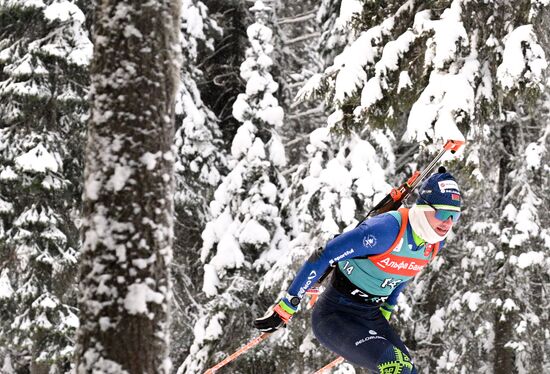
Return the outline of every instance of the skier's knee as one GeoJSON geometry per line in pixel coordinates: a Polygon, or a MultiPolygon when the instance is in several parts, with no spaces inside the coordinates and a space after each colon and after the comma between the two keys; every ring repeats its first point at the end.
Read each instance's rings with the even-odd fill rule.
{"type": "Polygon", "coordinates": [[[398,348],[394,346],[391,346],[382,354],[378,360],[377,365],[378,373],[383,374],[389,373],[396,374],[416,374],[417,372],[414,367],[409,356],[404,353],[398,348]]]}

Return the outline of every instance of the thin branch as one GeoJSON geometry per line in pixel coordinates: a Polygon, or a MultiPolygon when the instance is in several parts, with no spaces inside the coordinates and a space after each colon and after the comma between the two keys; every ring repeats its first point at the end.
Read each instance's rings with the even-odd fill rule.
{"type": "Polygon", "coordinates": [[[296,170],[297,170],[300,165],[298,164],[299,165],[295,165],[292,167],[283,171],[281,174],[284,176],[290,175],[291,174],[296,170]]]}
{"type": "Polygon", "coordinates": [[[285,148],[288,148],[294,144],[300,142],[309,137],[309,134],[305,134],[300,136],[299,136],[285,143],[285,148]]]}
{"type": "Polygon", "coordinates": [[[289,115],[286,117],[289,119],[296,119],[302,117],[320,113],[323,113],[323,108],[321,106],[295,114],[289,115]]]}
{"type": "Polygon", "coordinates": [[[314,32],[316,33],[307,34],[293,39],[289,39],[284,41],[284,44],[287,45],[299,42],[313,38],[320,37],[322,33],[318,32],[314,32]]]}
{"type": "Polygon", "coordinates": [[[395,165],[396,169],[397,170],[401,169],[407,162],[408,161],[410,161],[410,157],[419,149],[416,147],[410,147],[410,148],[406,150],[404,154],[403,154],[395,161],[395,165]]]}
{"type": "Polygon", "coordinates": [[[316,11],[314,10],[289,18],[282,18],[276,23],[280,25],[285,24],[294,23],[308,20],[316,17],[315,16],[316,11]]]}

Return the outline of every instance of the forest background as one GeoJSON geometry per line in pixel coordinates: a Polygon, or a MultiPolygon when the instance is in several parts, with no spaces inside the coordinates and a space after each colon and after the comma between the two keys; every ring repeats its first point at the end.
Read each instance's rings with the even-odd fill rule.
{"type": "MultiPolygon", "coordinates": [[[[176,152],[174,245],[171,268],[173,285],[170,356],[175,373],[201,373],[253,336],[252,321],[282,294],[305,259],[335,234],[353,227],[382,196],[427,162],[449,137],[466,139],[465,149],[445,163],[464,191],[464,214],[440,257],[404,292],[393,320],[423,373],[550,373],[550,341],[548,295],[550,268],[549,91],[546,57],[550,49],[548,0],[492,1],[364,1],[354,0],[290,1],[182,0],[180,45],[183,60],[177,97],[174,148],[176,152]]],[[[74,367],[75,333],[79,327],[78,280],[81,240],[84,157],[89,111],[94,3],[84,1],[0,0],[0,364],[2,373],[66,373],[74,367]]],[[[232,373],[309,373],[335,358],[316,342],[309,328],[309,311],[304,307],[285,330],[230,365],[232,373]]],[[[336,373],[365,372],[342,363],[336,373]]]]}

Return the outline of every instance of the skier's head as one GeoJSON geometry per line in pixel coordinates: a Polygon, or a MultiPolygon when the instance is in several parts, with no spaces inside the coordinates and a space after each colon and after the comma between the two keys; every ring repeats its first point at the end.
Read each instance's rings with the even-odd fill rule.
{"type": "Polygon", "coordinates": [[[429,177],[421,186],[419,190],[419,196],[409,215],[412,228],[421,238],[430,243],[434,243],[445,239],[449,233],[453,224],[457,222],[460,216],[461,204],[461,194],[457,182],[451,174],[446,172],[445,168],[441,167],[438,172],[429,177]]]}
{"type": "Polygon", "coordinates": [[[455,178],[442,167],[440,167],[437,173],[429,177],[421,186],[419,190],[419,195],[416,204],[426,206],[432,206],[438,209],[460,212],[461,206],[461,194],[455,178]]]}

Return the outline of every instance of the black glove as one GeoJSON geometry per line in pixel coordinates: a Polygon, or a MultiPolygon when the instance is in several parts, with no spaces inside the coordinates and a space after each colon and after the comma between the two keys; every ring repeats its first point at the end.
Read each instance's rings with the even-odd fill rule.
{"type": "Polygon", "coordinates": [[[285,298],[283,298],[275,305],[269,308],[264,316],[254,320],[254,327],[258,329],[263,332],[273,332],[280,328],[285,326],[289,321],[297,310],[297,306],[292,306],[290,302],[285,298]]]}

